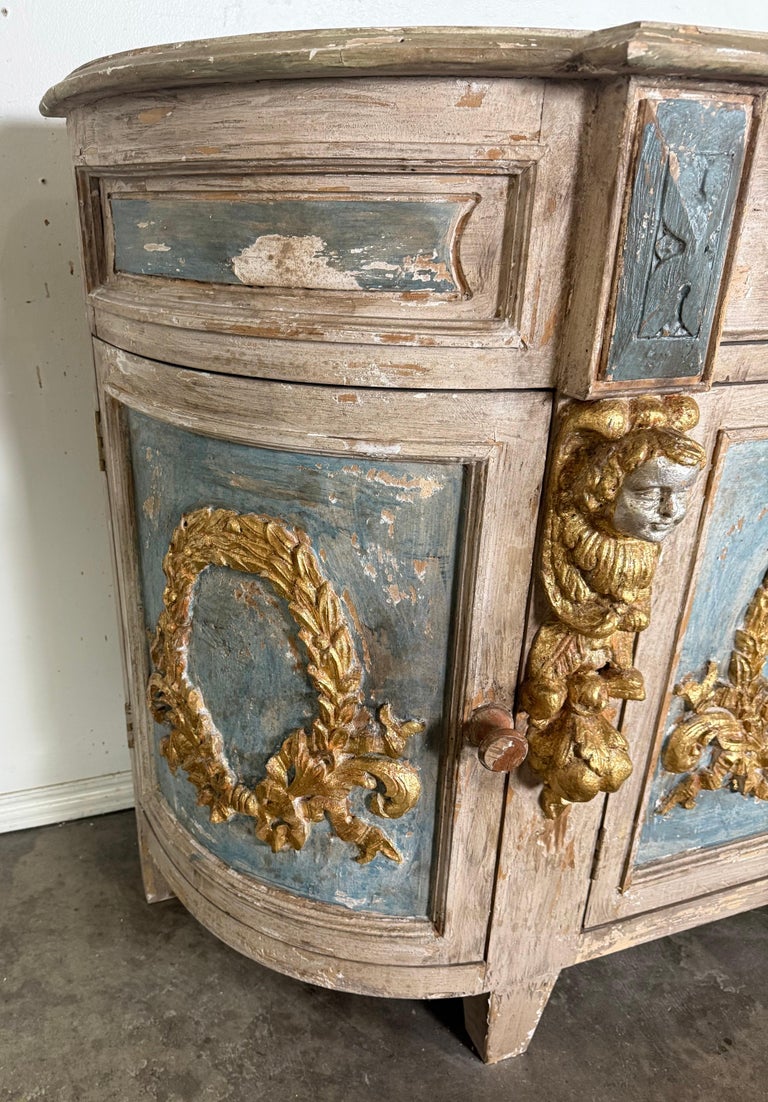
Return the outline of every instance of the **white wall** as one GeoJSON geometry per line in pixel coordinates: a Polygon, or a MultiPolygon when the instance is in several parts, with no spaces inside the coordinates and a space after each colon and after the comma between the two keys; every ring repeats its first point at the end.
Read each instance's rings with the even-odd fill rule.
{"type": "Polygon", "coordinates": [[[123,694],[104,508],[104,492],[94,443],[90,352],[83,314],[76,236],[76,214],[63,121],[40,119],[36,106],[44,90],[78,65],[104,54],[163,42],[228,34],[305,28],[444,24],[598,28],[643,19],[768,30],[768,9],[762,0],[748,0],[728,9],[713,0],[585,0],[581,2],[486,0],[481,7],[453,0],[345,0],[123,0],[119,3],[108,0],[0,0],[0,275],[0,610],[0,829],[10,829],[113,809],[130,802],[123,718],[123,694]]]}

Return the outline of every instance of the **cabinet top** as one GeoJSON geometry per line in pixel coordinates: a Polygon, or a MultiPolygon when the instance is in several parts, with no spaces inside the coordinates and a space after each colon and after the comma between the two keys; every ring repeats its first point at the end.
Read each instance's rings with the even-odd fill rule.
{"type": "Polygon", "coordinates": [[[153,46],[103,57],[80,67],[46,93],[39,108],[45,116],[66,116],[74,106],[115,95],[156,91],[165,88],[243,83],[256,80],[366,76],[527,76],[569,79],[590,79],[629,74],[743,80],[768,83],[768,34],[647,22],[638,22],[595,32],[504,28],[392,28],[297,31],[237,36],[153,46]]]}

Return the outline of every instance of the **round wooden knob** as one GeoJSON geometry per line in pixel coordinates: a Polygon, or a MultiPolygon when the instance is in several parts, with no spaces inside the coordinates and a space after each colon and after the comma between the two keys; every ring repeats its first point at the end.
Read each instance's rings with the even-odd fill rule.
{"type": "Polygon", "coordinates": [[[467,725],[466,733],[469,741],[478,747],[478,753],[481,763],[491,771],[508,772],[519,767],[528,755],[528,742],[524,732],[517,728],[512,714],[505,707],[490,704],[480,707],[473,714],[467,725]]]}

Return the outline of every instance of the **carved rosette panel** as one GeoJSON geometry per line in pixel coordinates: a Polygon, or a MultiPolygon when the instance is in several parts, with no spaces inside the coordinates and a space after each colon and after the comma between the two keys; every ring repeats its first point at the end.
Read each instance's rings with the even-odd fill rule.
{"type": "Polygon", "coordinates": [[[768,800],[768,682],[763,674],[768,655],[768,576],[766,572],[746,612],[742,627],[736,632],[726,678],[720,678],[717,662],[709,661],[704,679],[700,683],[690,676],[674,688],[685,704],[685,712],[674,726],[662,754],[662,764],[667,772],[687,775],[663,796],[655,810],[664,815],[677,805],[692,810],[701,791],[728,788],[746,797],[768,800]]]}
{"type": "Polygon", "coordinates": [[[551,610],[533,641],[519,698],[528,715],[529,763],[545,782],[540,802],[547,817],[556,818],[569,803],[589,801],[600,793],[616,791],[633,770],[627,740],[614,725],[616,710],[611,701],[644,700],[643,674],[632,663],[635,634],[649,626],[652,582],[663,538],[685,515],[686,495],[705,459],[702,448],[685,434],[698,422],[698,409],[692,397],[673,395],[569,404],[563,415],[551,463],[542,542],[541,580],[551,610]]]}
{"type": "Polygon", "coordinates": [[[184,516],[173,534],[163,566],[167,582],[152,651],[153,671],[147,690],[154,719],[172,728],[160,749],[174,773],[180,766],[197,790],[199,803],[208,807],[211,821],[219,824],[238,812],[256,819],[256,836],[276,851],[303,848],[312,823],[326,818],[339,838],[357,847],[356,860],[364,864],[379,854],[399,863],[400,853],[380,828],[364,821],[350,811],[350,795],[356,786],[370,791],[369,810],[376,815],[393,820],[413,808],[421,794],[418,773],[402,756],[409,738],[424,729],[421,721],[397,721],[387,703],[380,707],[376,721],[363,701],[362,676],[352,633],[332,584],[323,575],[307,534],[289,529],[277,518],[204,507],[184,516]],[[200,574],[213,565],[262,576],[287,603],[308,657],[306,671],[317,693],[318,713],[309,730],[293,730],[266,764],[266,775],[253,789],[239,781],[227,761],[222,738],[206,706],[202,690],[190,679],[189,656],[195,587],[200,574]]]}

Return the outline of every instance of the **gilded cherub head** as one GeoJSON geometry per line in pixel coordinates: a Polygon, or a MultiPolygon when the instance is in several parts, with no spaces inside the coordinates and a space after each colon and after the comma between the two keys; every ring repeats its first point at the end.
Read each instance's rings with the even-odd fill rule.
{"type": "Polygon", "coordinates": [[[576,631],[601,635],[614,630],[640,631],[647,624],[651,583],[658,559],[661,542],[685,516],[689,491],[706,459],[703,448],[686,434],[699,420],[694,400],[681,394],[662,397],[645,396],[588,403],[571,403],[562,420],[551,474],[542,556],[543,578],[549,600],[558,617],[576,631]]]}
{"type": "Polygon", "coordinates": [[[634,428],[617,440],[596,440],[573,455],[561,474],[561,493],[600,529],[613,535],[633,538],[659,544],[685,516],[688,493],[705,461],[705,455],[700,445],[675,428],[634,428]]]}

